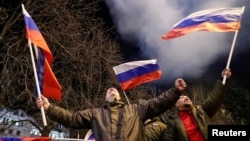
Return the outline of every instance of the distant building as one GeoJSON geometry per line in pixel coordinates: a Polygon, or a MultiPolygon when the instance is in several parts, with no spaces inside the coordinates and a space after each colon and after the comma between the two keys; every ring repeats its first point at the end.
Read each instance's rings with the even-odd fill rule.
{"type": "MultiPolygon", "coordinates": [[[[14,110],[16,111],[9,110],[6,108],[2,108],[4,109],[0,109],[0,136],[8,136],[17,137],[21,136],[32,137],[41,136],[41,134],[39,130],[33,125],[32,125],[30,121],[36,123],[34,119],[30,116],[25,113],[24,111],[20,110],[14,110]],[[12,122],[14,121],[19,121],[17,122],[12,122]]],[[[61,125],[58,125],[57,129],[54,130],[50,132],[49,136],[53,138],[68,138],[69,136],[69,131],[61,125]]]]}

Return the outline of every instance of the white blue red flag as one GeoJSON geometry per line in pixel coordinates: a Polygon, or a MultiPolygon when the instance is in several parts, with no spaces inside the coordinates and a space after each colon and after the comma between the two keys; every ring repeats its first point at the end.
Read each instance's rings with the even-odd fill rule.
{"type": "Polygon", "coordinates": [[[129,62],[118,65],[112,68],[117,76],[117,78],[123,90],[127,90],[144,83],[159,79],[160,78],[162,73],[157,63],[157,62],[158,61],[155,59],[150,60],[138,61],[129,62]]]}
{"type": "Polygon", "coordinates": [[[95,137],[91,129],[89,129],[84,138],[86,141],[95,141],[95,137]]]}
{"type": "Polygon", "coordinates": [[[182,36],[195,31],[203,31],[224,32],[233,32],[239,29],[240,29],[241,23],[241,19],[244,11],[243,8],[245,7],[237,7],[233,8],[223,8],[209,9],[196,12],[191,14],[182,20],[177,23],[171,28],[169,32],[162,36],[162,39],[166,40],[182,36]]]}
{"type": "Polygon", "coordinates": [[[61,100],[61,87],[54,74],[50,66],[51,65],[53,60],[53,56],[44,38],[41,33],[36,24],[32,18],[26,10],[22,4],[22,7],[23,13],[26,29],[26,38],[31,41],[31,43],[37,46],[38,53],[37,56],[37,65],[38,69],[37,70],[38,78],[41,94],[45,95],[44,96],[52,98],[57,100],[61,100]]]}
{"type": "Polygon", "coordinates": [[[0,141],[51,141],[53,140],[49,137],[0,137],[0,141]]]}

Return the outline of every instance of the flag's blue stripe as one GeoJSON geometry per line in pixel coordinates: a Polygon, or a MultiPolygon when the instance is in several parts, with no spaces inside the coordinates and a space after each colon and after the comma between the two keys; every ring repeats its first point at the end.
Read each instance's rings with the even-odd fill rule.
{"type": "Polygon", "coordinates": [[[38,64],[37,72],[40,89],[42,95],[43,92],[43,85],[44,71],[45,57],[43,53],[40,48],[36,48],[38,49],[38,55],[37,66],[38,64]]]}
{"type": "Polygon", "coordinates": [[[138,67],[127,71],[122,73],[118,74],[117,75],[118,78],[121,83],[125,82],[133,78],[141,76],[155,71],[159,70],[159,68],[158,64],[146,64],[148,65],[140,66],[138,67]]]}
{"type": "Polygon", "coordinates": [[[92,140],[96,138],[95,137],[93,133],[88,137],[88,140],[92,140]]]}
{"type": "Polygon", "coordinates": [[[1,137],[0,139],[2,139],[2,141],[25,141],[23,139],[15,137],[1,137]]]}
{"type": "Polygon", "coordinates": [[[39,30],[33,19],[31,17],[27,17],[25,14],[24,17],[25,23],[29,30],[35,30],[39,31],[39,30]]]}
{"type": "Polygon", "coordinates": [[[180,23],[174,27],[174,29],[178,28],[182,28],[192,26],[198,25],[206,22],[211,23],[221,23],[236,22],[240,21],[241,17],[241,15],[225,15],[227,16],[220,15],[208,16],[202,15],[204,16],[198,16],[194,18],[189,18],[184,20],[180,23]]]}

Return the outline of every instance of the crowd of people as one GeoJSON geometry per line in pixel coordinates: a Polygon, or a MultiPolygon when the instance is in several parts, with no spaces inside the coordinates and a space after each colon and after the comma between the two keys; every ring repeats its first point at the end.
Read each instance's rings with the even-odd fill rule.
{"type": "MultiPolygon", "coordinates": [[[[220,80],[217,81],[213,90],[201,105],[194,105],[188,96],[184,92],[187,87],[186,82],[181,78],[176,78],[174,87],[173,87],[154,98],[147,100],[141,100],[135,104],[126,104],[123,102],[117,89],[112,87],[107,90],[104,103],[101,107],[81,110],[72,112],[49,102],[47,98],[43,96],[38,97],[36,102],[38,107],[39,108],[43,107],[50,119],[51,119],[67,127],[78,129],[92,129],[96,141],[172,141],[207,141],[208,133],[207,125],[208,127],[207,119],[213,117],[219,109],[226,94],[226,84],[222,84],[220,80]]],[[[226,76],[227,80],[231,77],[231,73],[230,69],[224,69],[221,74],[222,77],[226,76]]]]}

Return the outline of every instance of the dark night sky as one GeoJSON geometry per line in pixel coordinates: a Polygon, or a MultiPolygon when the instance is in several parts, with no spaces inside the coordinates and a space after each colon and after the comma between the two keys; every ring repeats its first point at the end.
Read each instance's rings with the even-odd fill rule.
{"type": "Polygon", "coordinates": [[[196,0],[176,0],[178,1],[166,0],[153,1],[131,0],[106,0],[112,20],[116,27],[121,41],[121,48],[127,61],[133,61],[156,58],[160,67],[163,72],[163,77],[159,80],[152,83],[161,84],[172,83],[175,78],[180,77],[191,80],[198,78],[208,72],[211,71],[215,77],[220,75],[221,70],[226,67],[227,61],[235,32],[220,33],[216,32],[194,32],[181,37],[166,41],[161,40],[161,35],[165,34],[173,25],[190,14],[194,12],[211,8],[232,7],[240,7],[245,6],[245,11],[243,15],[241,27],[238,34],[230,66],[233,73],[233,77],[237,79],[243,85],[247,86],[247,81],[250,77],[248,73],[250,70],[249,64],[250,60],[250,37],[249,33],[250,29],[250,1],[248,0],[209,0],[196,2],[196,0]]]}

